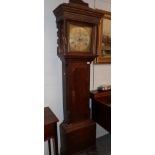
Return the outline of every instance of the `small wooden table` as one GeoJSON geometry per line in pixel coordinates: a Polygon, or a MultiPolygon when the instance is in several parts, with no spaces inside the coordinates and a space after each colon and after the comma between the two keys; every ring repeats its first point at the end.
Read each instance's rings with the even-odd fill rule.
{"type": "Polygon", "coordinates": [[[55,155],[58,155],[58,147],[57,132],[57,122],[59,121],[58,119],[50,109],[49,107],[45,107],[44,110],[44,141],[46,141],[47,139],[48,143],[49,151],[49,155],[51,155],[51,144],[50,140],[51,138],[55,141],[53,141],[54,151],[55,155]]]}

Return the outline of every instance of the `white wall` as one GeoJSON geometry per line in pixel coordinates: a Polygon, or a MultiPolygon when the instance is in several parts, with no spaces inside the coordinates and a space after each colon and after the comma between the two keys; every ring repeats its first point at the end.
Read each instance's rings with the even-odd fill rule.
{"type": "MultiPolygon", "coordinates": [[[[59,148],[60,146],[59,124],[63,121],[62,89],[62,69],[61,62],[57,55],[57,32],[55,18],[52,11],[60,4],[64,2],[68,2],[68,0],[44,0],[44,48],[45,46],[44,53],[44,80],[45,78],[44,85],[44,96],[45,96],[44,100],[45,106],[49,106],[59,119],[58,128],[58,132],[59,148]]],[[[111,65],[95,65],[91,64],[91,76],[90,89],[94,89],[98,86],[104,83],[111,83],[111,65]],[[94,83],[93,81],[94,78],[94,83]]],[[[111,4],[110,0],[97,0],[96,7],[97,8],[106,10],[110,11],[110,4],[111,4]]],[[[107,132],[98,126],[97,127],[97,137],[101,136],[107,132]]],[[[94,0],[83,0],[89,3],[90,7],[94,7],[94,0]]],[[[45,143],[44,155],[48,155],[47,143],[45,143]]]]}

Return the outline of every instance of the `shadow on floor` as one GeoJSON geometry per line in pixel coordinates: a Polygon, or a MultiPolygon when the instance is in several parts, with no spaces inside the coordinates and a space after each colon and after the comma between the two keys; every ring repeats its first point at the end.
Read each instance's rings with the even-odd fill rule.
{"type": "Polygon", "coordinates": [[[76,154],[79,155],[111,155],[111,135],[109,134],[106,135],[97,139],[96,142],[96,149],[92,149],[76,154]]]}

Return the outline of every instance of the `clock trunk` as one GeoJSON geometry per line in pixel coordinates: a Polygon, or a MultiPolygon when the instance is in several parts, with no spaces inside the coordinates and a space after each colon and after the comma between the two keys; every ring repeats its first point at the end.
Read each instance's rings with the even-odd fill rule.
{"type": "Polygon", "coordinates": [[[70,123],[76,123],[81,121],[90,119],[89,100],[89,89],[90,65],[86,63],[88,62],[74,61],[70,61],[72,62],[66,62],[62,64],[63,71],[62,75],[63,75],[63,94],[64,100],[63,98],[64,104],[64,110],[65,122],[70,123]]]}

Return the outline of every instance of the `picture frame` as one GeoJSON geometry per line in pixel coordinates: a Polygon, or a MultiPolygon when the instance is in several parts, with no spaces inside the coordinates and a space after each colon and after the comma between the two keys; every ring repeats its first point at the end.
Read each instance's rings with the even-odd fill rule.
{"type": "Polygon", "coordinates": [[[94,62],[96,64],[111,64],[111,12],[106,11],[102,10],[98,10],[98,11],[103,13],[103,18],[102,18],[98,27],[98,44],[97,51],[98,49],[97,53],[98,55],[94,62]]]}

